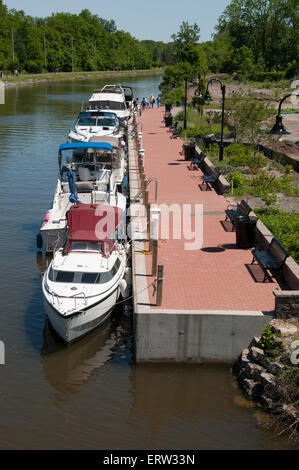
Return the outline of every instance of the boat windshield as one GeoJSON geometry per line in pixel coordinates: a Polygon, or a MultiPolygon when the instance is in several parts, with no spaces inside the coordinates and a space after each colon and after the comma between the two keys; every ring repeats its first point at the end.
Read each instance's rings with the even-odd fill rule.
{"type": "Polygon", "coordinates": [[[91,117],[80,117],[78,120],[77,125],[80,126],[96,126],[96,119],[91,117]]]}
{"type": "Polygon", "coordinates": [[[85,166],[92,170],[97,170],[96,166],[103,164],[107,166],[112,165],[112,152],[108,150],[103,149],[99,150],[89,149],[79,149],[75,150],[69,149],[61,151],[59,158],[59,166],[61,175],[65,174],[64,175],[66,182],[67,180],[67,176],[66,174],[68,166],[71,166],[72,170],[76,173],[79,166],[85,166]]]}
{"type": "Polygon", "coordinates": [[[120,267],[121,262],[118,257],[111,270],[106,271],[102,272],[91,272],[69,271],[65,271],[53,269],[51,266],[48,272],[48,277],[50,281],[54,282],[71,283],[94,284],[103,284],[108,282],[112,280],[117,273],[120,267]]]}
{"type": "Polygon", "coordinates": [[[105,126],[114,127],[116,124],[116,119],[112,118],[111,120],[110,118],[98,117],[97,122],[97,126],[105,126]]]}

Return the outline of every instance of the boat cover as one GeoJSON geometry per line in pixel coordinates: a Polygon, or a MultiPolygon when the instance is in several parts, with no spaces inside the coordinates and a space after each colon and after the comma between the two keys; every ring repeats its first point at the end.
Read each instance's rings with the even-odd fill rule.
{"type": "Polygon", "coordinates": [[[113,148],[110,144],[103,142],[77,142],[73,143],[67,143],[61,144],[59,148],[59,152],[63,151],[64,150],[70,150],[70,149],[74,150],[79,149],[88,149],[88,148],[101,150],[108,150],[112,152],[113,152],[113,148]]]}
{"type": "Polygon", "coordinates": [[[115,206],[99,204],[82,204],[80,205],[73,205],[68,211],[66,215],[68,224],[69,233],[66,254],[70,251],[72,241],[97,242],[108,242],[110,253],[114,248],[114,242],[109,238],[113,233],[124,215],[122,210],[115,206]]]}

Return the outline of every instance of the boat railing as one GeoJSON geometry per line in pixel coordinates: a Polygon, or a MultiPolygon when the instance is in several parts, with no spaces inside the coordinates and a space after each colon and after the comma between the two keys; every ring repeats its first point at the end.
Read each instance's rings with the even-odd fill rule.
{"type": "Polygon", "coordinates": [[[59,295],[57,293],[53,292],[51,292],[52,300],[54,306],[55,302],[55,298],[57,299],[57,303],[58,307],[60,306],[59,295]]]}
{"type": "Polygon", "coordinates": [[[70,298],[74,298],[75,306],[75,310],[77,307],[77,296],[82,295],[83,295],[84,299],[85,305],[87,305],[87,302],[85,293],[83,291],[78,293],[77,293],[69,297],[70,298]]]}

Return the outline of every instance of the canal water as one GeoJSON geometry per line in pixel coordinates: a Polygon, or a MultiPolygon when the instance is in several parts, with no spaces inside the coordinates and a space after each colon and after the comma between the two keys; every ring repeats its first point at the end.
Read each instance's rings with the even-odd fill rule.
{"type": "MultiPolygon", "coordinates": [[[[53,196],[56,183],[58,146],[66,140],[67,131],[73,124],[82,102],[86,102],[94,88],[103,85],[103,80],[43,84],[9,89],[5,93],[5,104],[0,106],[0,248],[1,259],[0,282],[0,340],[5,344],[5,365],[0,365],[0,449],[255,449],[288,449],[292,447],[284,437],[274,439],[272,432],[264,428],[265,415],[242,396],[228,366],[178,365],[134,365],[133,358],[132,313],[130,306],[116,310],[106,325],[70,347],[64,345],[49,326],[43,304],[41,285],[41,273],[45,270],[48,260],[36,253],[35,241],[41,222],[53,196]]],[[[135,96],[148,98],[152,93],[157,96],[160,76],[126,79],[126,84],[134,87],[135,96]]]]}

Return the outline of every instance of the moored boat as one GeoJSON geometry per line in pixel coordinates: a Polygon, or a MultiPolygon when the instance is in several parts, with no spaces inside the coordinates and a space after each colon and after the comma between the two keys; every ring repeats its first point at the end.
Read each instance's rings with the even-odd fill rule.
{"type": "Polygon", "coordinates": [[[104,111],[91,110],[89,111],[80,112],[73,129],[69,130],[68,135],[68,140],[71,142],[86,142],[90,141],[90,138],[96,136],[116,136],[119,138],[124,138],[124,127],[115,113],[104,111]]]}
{"type": "Polygon", "coordinates": [[[126,205],[126,197],[120,193],[119,188],[123,180],[126,169],[125,152],[124,146],[119,147],[117,137],[107,136],[104,140],[110,140],[113,144],[105,142],[71,143],[62,144],[59,149],[58,157],[59,173],[52,205],[45,216],[40,229],[41,243],[47,252],[55,251],[64,245],[66,238],[66,213],[74,203],[97,204],[102,203],[119,207],[124,210],[126,205]]]}
{"type": "Polygon", "coordinates": [[[94,110],[114,112],[121,120],[126,121],[130,118],[131,114],[131,110],[127,106],[126,98],[124,90],[121,86],[117,85],[106,85],[101,89],[95,89],[88,103],[88,108],[86,111],[94,110]]]}
{"type": "Polygon", "coordinates": [[[64,247],[59,249],[55,254],[51,263],[44,275],[42,285],[46,311],[53,328],[65,342],[70,343],[78,339],[103,323],[110,315],[122,291],[124,293],[126,289],[124,277],[126,266],[126,252],[123,244],[118,242],[118,227],[125,213],[119,207],[100,204],[82,204],[72,206],[67,213],[68,236],[64,247]]]}

